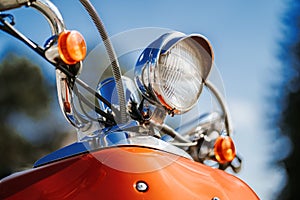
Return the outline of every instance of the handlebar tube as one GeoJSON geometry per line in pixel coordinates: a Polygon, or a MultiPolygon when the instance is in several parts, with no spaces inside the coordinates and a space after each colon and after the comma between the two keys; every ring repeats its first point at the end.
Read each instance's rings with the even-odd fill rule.
{"type": "Polygon", "coordinates": [[[26,5],[28,6],[31,3],[30,0],[1,0],[0,3],[0,12],[3,11],[13,9],[26,5]]]}
{"type": "MultiPolygon", "coordinates": [[[[4,18],[9,15],[0,13],[2,16],[0,20],[2,24],[0,28],[1,29],[6,32],[25,43],[28,46],[45,59],[56,67],[57,90],[59,103],[61,109],[66,119],[75,127],[79,129],[83,127],[88,124],[86,120],[82,120],[82,116],[77,116],[75,110],[73,103],[73,96],[71,88],[69,84],[66,80],[71,77],[76,78],[69,71],[59,64],[48,58],[47,57],[45,48],[39,46],[31,40],[29,39],[13,27],[13,23],[8,22],[4,18]],[[69,104],[69,107],[64,106],[69,104]]],[[[8,10],[24,6],[32,7],[41,13],[47,20],[51,30],[51,37],[58,36],[62,31],[66,30],[64,22],[61,14],[55,5],[51,1],[47,0],[0,0],[0,11],[8,10]]]]}

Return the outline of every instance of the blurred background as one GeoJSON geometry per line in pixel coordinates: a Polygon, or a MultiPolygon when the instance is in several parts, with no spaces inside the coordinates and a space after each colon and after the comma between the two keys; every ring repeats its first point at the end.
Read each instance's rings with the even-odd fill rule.
{"type": "MultiPolygon", "coordinates": [[[[299,150],[300,108],[299,74],[300,68],[300,0],[261,1],[257,0],[240,2],[236,0],[219,2],[190,0],[184,1],[159,0],[145,1],[122,1],[118,0],[104,1],[91,0],[102,18],[110,35],[114,35],[134,28],[153,27],[161,27],[177,30],[188,34],[193,33],[199,33],[205,35],[211,42],[214,48],[216,65],[223,80],[227,102],[231,111],[235,132],[234,137],[239,154],[243,157],[243,169],[237,176],[249,184],[261,199],[297,199],[297,187],[300,177],[298,167],[300,161],[299,150]]],[[[0,177],[4,177],[12,173],[32,166],[35,160],[48,153],[60,147],[76,140],[76,131],[68,124],[59,110],[55,90],[55,70],[24,45],[4,33],[0,33],[0,177]]],[[[65,1],[53,0],[63,15],[68,29],[77,29],[85,36],[89,49],[93,48],[100,40],[90,19],[78,1],[73,0],[65,1]]],[[[16,16],[16,27],[38,43],[43,45],[50,32],[46,21],[36,12],[29,8],[23,8],[9,12],[16,16]]]]}

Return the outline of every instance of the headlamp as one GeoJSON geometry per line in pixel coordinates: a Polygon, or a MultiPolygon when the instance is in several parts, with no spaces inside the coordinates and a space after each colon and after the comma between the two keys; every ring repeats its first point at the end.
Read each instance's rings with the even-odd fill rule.
{"type": "Polygon", "coordinates": [[[163,35],[148,46],[140,56],[135,67],[136,83],[143,96],[153,103],[164,106],[168,111],[174,114],[180,114],[189,111],[196,103],[201,93],[204,83],[208,76],[212,66],[213,58],[213,52],[209,42],[201,35],[190,35],[188,36],[178,32],[171,32],[163,35]]]}

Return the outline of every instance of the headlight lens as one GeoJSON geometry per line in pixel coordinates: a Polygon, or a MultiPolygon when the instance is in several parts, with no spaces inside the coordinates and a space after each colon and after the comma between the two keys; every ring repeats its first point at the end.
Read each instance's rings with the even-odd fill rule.
{"type": "Polygon", "coordinates": [[[157,75],[158,73],[157,85],[161,93],[163,99],[171,109],[175,108],[178,110],[183,110],[187,107],[192,106],[197,100],[199,96],[202,89],[202,79],[200,71],[198,67],[202,65],[196,57],[195,53],[186,42],[181,42],[176,45],[167,53],[160,56],[156,70],[157,75]]]}
{"type": "Polygon", "coordinates": [[[154,42],[143,52],[138,61],[135,69],[136,75],[136,82],[138,87],[146,98],[151,101],[162,105],[170,111],[175,114],[183,113],[191,109],[197,101],[201,93],[203,86],[203,82],[207,77],[212,65],[212,51],[209,44],[206,39],[199,35],[186,36],[180,33],[177,32],[164,35],[154,42]]]}

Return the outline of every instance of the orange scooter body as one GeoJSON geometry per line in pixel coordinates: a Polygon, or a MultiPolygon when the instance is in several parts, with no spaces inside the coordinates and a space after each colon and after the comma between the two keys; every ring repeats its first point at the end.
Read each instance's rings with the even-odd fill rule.
{"type": "Polygon", "coordinates": [[[243,182],[237,178],[227,173],[220,170],[211,168],[186,158],[182,157],[156,149],[134,146],[122,146],[102,149],[93,152],[89,152],[74,156],[23,172],[12,175],[2,180],[0,187],[0,199],[106,199],[141,199],[145,200],[164,199],[176,199],[180,200],[185,199],[218,199],[223,200],[258,199],[255,193],[243,182]]]}

